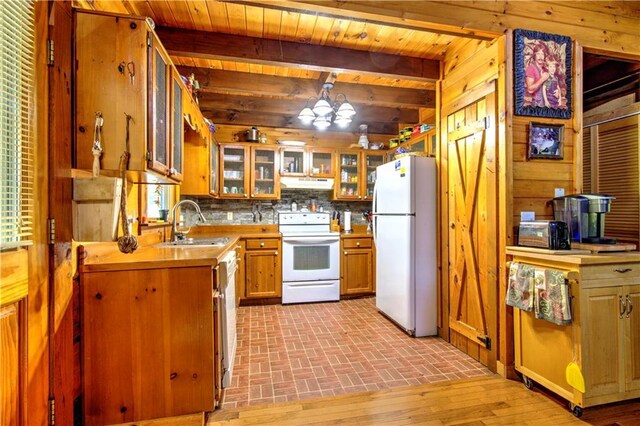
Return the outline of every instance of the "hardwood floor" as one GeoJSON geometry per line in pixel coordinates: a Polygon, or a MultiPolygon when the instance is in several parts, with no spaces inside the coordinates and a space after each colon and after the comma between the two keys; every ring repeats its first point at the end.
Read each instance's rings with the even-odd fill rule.
{"type": "Polygon", "coordinates": [[[520,383],[493,376],[367,392],[293,402],[221,410],[210,415],[206,426],[223,425],[322,425],[337,424],[360,425],[404,425],[408,424],[435,425],[463,424],[468,425],[616,425],[625,426],[640,425],[640,401],[585,409],[582,419],[575,418],[568,410],[562,401],[556,400],[535,389],[531,392],[520,383]]]}
{"type": "MultiPolygon", "coordinates": [[[[209,415],[206,426],[229,425],[390,425],[522,425],[548,426],[579,425],[610,426],[640,426],[640,400],[586,408],[581,419],[574,417],[567,409],[566,402],[552,395],[546,395],[537,388],[532,391],[527,389],[519,382],[504,379],[498,376],[484,377],[475,378],[342,395],[290,402],[260,405],[237,408],[224,408],[209,415]]],[[[195,426],[204,424],[202,414],[139,422],[134,426],[195,426]]]]}

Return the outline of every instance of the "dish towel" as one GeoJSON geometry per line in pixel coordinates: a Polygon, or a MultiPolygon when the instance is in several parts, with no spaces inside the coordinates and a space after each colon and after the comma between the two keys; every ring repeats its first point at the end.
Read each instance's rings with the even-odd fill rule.
{"type": "Polygon", "coordinates": [[[506,304],[520,309],[524,311],[532,311],[534,307],[534,278],[535,268],[529,265],[523,264],[516,262],[512,262],[509,270],[508,289],[506,299],[506,304]]]}
{"type": "Polygon", "coordinates": [[[570,308],[570,300],[569,287],[568,283],[564,278],[563,271],[545,268],[535,268],[535,304],[535,317],[541,319],[549,321],[558,325],[566,325],[571,324],[572,318],[570,308]]]}

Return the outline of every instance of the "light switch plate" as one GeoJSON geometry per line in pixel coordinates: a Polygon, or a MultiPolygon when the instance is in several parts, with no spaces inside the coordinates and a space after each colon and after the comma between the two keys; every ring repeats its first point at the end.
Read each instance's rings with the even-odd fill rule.
{"type": "Polygon", "coordinates": [[[228,213],[227,211],[227,220],[232,221],[233,219],[233,212],[229,211],[228,213]]]}
{"type": "Polygon", "coordinates": [[[531,221],[535,220],[535,212],[529,211],[521,211],[521,221],[531,221]]]}
{"type": "Polygon", "coordinates": [[[565,193],[564,188],[555,188],[554,193],[554,197],[561,197],[565,195],[565,193]]]}

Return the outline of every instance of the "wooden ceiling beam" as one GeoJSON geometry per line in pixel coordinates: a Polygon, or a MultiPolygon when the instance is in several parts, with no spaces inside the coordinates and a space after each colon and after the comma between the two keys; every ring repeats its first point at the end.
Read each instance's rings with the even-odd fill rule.
{"type": "MultiPolygon", "coordinates": [[[[275,76],[201,68],[178,66],[180,73],[187,76],[193,73],[200,85],[200,93],[216,93],[243,94],[255,96],[267,96],[304,101],[318,95],[318,80],[275,76]]],[[[435,91],[384,86],[366,85],[336,82],[331,94],[344,93],[352,104],[413,109],[418,108],[435,108],[435,91]]]]}
{"type": "MultiPolygon", "coordinates": [[[[297,115],[273,114],[263,112],[249,111],[236,111],[213,109],[215,110],[202,109],[203,115],[218,125],[230,124],[262,127],[316,130],[312,125],[306,126],[297,119],[297,115]]],[[[360,124],[367,124],[369,133],[375,134],[398,135],[398,123],[390,122],[364,122],[356,118],[347,128],[342,129],[333,124],[328,130],[339,132],[358,133],[360,124]]],[[[357,143],[357,136],[353,141],[357,143]]]]}
{"type": "Polygon", "coordinates": [[[156,32],[169,54],[205,59],[228,60],[289,67],[340,72],[348,71],[375,76],[434,82],[438,80],[440,71],[440,61],[420,58],[328,46],[323,46],[301,43],[219,33],[166,27],[156,27],[156,32]]]}
{"type": "MultiPolygon", "coordinates": [[[[262,112],[295,116],[295,118],[305,105],[303,101],[248,96],[221,94],[211,94],[201,93],[199,96],[199,105],[202,110],[226,109],[230,110],[248,112],[262,112]]],[[[407,109],[360,105],[352,102],[357,114],[357,119],[365,123],[376,122],[417,123],[419,119],[419,111],[416,109],[407,109]]]]}

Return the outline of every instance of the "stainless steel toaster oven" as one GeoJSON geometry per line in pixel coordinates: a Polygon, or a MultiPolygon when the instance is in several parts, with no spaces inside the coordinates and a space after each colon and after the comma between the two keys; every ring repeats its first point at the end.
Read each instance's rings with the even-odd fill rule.
{"type": "Polygon", "coordinates": [[[561,221],[553,221],[542,220],[538,221],[522,221],[519,226],[518,245],[522,246],[543,248],[555,250],[568,250],[571,248],[567,224],[561,221]]]}

